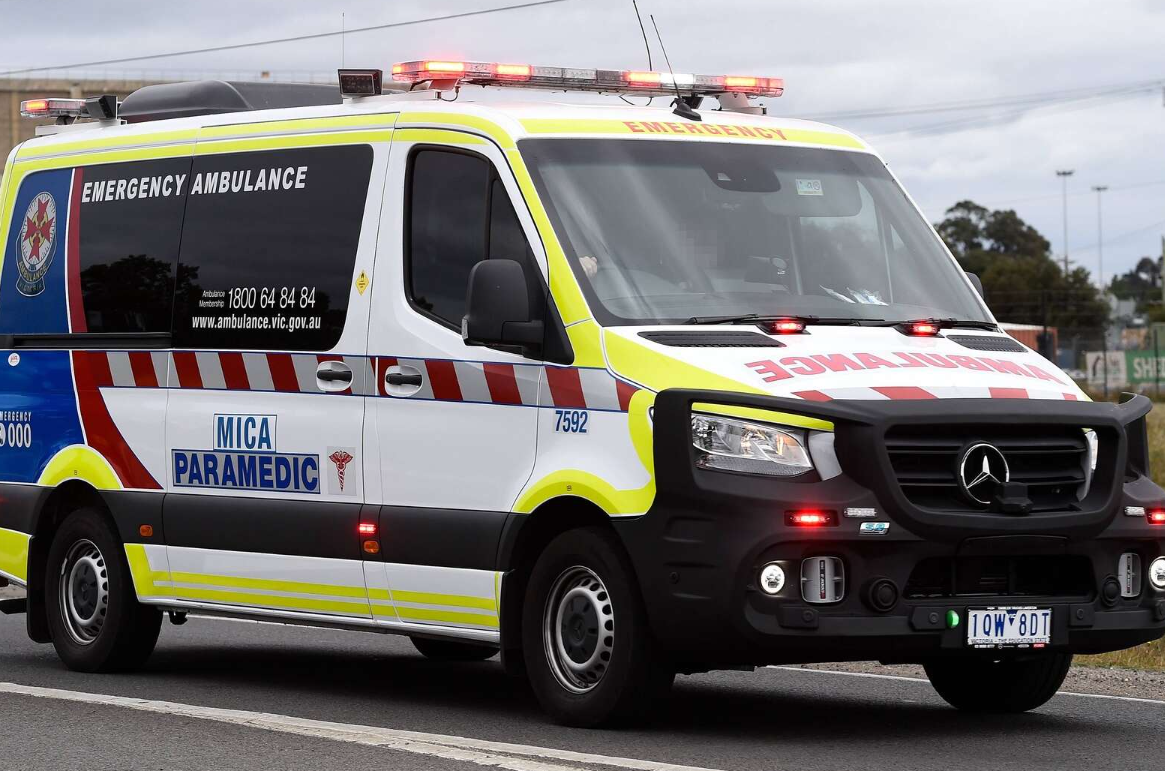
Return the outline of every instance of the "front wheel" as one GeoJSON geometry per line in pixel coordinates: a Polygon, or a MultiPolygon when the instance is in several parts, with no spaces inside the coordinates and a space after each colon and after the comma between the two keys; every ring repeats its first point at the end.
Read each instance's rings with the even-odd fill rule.
{"type": "Polygon", "coordinates": [[[45,592],[46,614],[53,644],[63,662],[71,669],[87,672],[101,672],[135,668],[144,663],[155,647],[163,615],[158,610],[138,603],[122,546],[112,527],[100,512],[87,507],[70,514],[56,532],[49,550],[45,592]]]}
{"type": "Polygon", "coordinates": [[[1035,709],[1051,699],[1063,683],[1071,666],[1072,654],[1046,653],[1035,657],[995,661],[988,659],[948,659],[932,661],[925,665],[925,671],[932,685],[941,697],[957,709],[976,712],[1018,713],[1035,709]]]}
{"type": "Polygon", "coordinates": [[[651,703],[666,692],[674,678],[674,671],[656,655],[634,575],[614,535],[602,528],[585,528],[565,533],[551,542],[534,565],[525,599],[522,628],[523,652],[532,688],[544,709],[561,723],[588,728],[611,721],[649,716],[651,703]]]}

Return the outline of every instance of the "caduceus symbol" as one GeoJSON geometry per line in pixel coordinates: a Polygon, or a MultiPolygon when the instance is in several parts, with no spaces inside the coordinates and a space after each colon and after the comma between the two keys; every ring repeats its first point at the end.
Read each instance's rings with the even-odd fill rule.
{"type": "Polygon", "coordinates": [[[345,483],[345,472],[346,466],[355,458],[350,454],[342,449],[334,452],[329,456],[329,460],[335,464],[338,475],[340,490],[343,491],[345,483]]]}

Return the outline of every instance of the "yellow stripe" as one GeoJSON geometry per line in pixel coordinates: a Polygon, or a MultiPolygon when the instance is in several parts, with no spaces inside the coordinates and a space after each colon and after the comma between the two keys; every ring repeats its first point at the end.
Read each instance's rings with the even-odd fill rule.
{"type": "Polygon", "coordinates": [[[693,411],[744,418],[769,423],[826,431],[832,431],[834,427],[830,422],[790,413],[730,405],[697,402],[692,405],[693,411]]]}
{"type": "Polygon", "coordinates": [[[653,434],[648,414],[656,394],[647,390],[639,390],[633,396],[627,413],[628,429],[638,459],[649,476],[648,482],[642,488],[626,490],[617,489],[605,480],[591,473],[578,469],[564,469],[553,472],[527,486],[512,509],[519,513],[528,513],[554,498],[565,497],[577,497],[590,501],[609,515],[624,515],[641,514],[647,511],[653,502],[656,490],[654,471],[653,434]]]}
{"type": "Polygon", "coordinates": [[[199,133],[199,139],[217,139],[244,136],[249,134],[280,133],[303,131],[330,131],[358,128],[392,127],[396,119],[396,113],[377,113],[368,115],[323,117],[235,124],[203,127],[199,133]]]}
{"type": "Polygon", "coordinates": [[[37,484],[43,486],[54,487],[69,479],[77,479],[84,480],[98,490],[117,490],[123,487],[114,470],[102,455],[88,445],[71,445],[60,450],[52,457],[38,479],[37,484]]]}
{"type": "Polygon", "coordinates": [[[0,528],[0,570],[9,575],[23,582],[27,582],[27,567],[30,536],[21,532],[0,528]]]}
{"type": "Polygon", "coordinates": [[[404,128],[396,131],[393,136],[393,142],[427,142],[447,144],[472,145],[486,145],[487,141],[473,134],[461,131],[437,129],[426,129],[404,128]]]}
{"type": "Polygon", "coordinates": [[[394,602],[400,602],[470,608],[497,611],[495,599],[467,596],[409,591],[394,590],[392,594],[394,602]]]}
{"type": "Polygon", "coordinates": [[[159,590],[155,583],[169,580],[169,573],[165,571],[154,571],[151,566],[144,546],[140,544],[126,544],[125,549],[136,593],[140,597],[152,597],[167,594],[167,589],[159,590]]]}
{"type": "Polygon", "coordinates": [[[135,135],[121,135],[113,137],[98,138],[80,141],[43,144],[22,145],[17,157],[23,159],[108,150],[113,149],[146,148],[160,144],[191,143],[198,137],[198,129],[135,135]]]}
{"type": "Polygon", "coordinates": [[[170,580],[176,583],[188,583],[239,589],[250,589],[321,595],[329,597],[342,597],[364,599],[368,592],[363,586],[355,587],[288,581],[202,574],[181,572],[172,572],[170,580]]]}
{"type": "Polygon", "coordinates": [[[196,145],[194,155],[200,156],[221,154],[231,152],[243,152],[274,149],[340,145],[382,142],[389,142],[392,137],[392,130],[381,131],[355,131],[297,135],[215,140],[200,142],[196,145]]]}
{"type": "Polygon", "coordinates": [[[477,614],[409,607],[397,607],[396,612],[402,620],[410,620],[436,622],[440,622],[458,625],[482,626],[496,628],[500,625],[496,614],[477,614]]]}
{"type": "Polygon", "coordinates": [[[369,615],[369,607],[367,603],[359,602],[347,602],[269,595],[263,595],[213,589],[199,589],[184,587],[172,587],[173,596],[186,599],[203,600],[230,604],[267,607],[308,611],[320,611],[363,616],[369,615]]]}
{"type": "Polygon", "coordinates": [[[514,138],[498,124],[481,117],[453,113],[412,111],[406,109],[401,111],[397,126],[402,127],[413,124],[421,124],[455,126],[470,128],[489,137],[503,149],[510,149],[515,147],[514,138]]]}
{"type": "MultiPolygon", "coordinates": [[[[866,146],[859,140],[847,134],[822,130],[792,128],[763,125],[758,127],[770,130],[770,137],[756,136],[698,133],[686,130],[682,132],[652,133],[632,129],[627,122],[615,120],[591,119],[525,119],[520,123],[529,134],[579,134],[624,135],[651,138],[680,137],[690,139],[710,141],[739,140],[767,143],[797,143],[862,149],[866,146]]],[[[697,127],[702,133],[710,127],[722,130],[726,123],[702,123],[697,127]]],[[[735,130],[737,125],[746,125],[750,128],[757,128],[758,124],[727,124],[735,130]]],[[[631,121],[638,126],[643,121],[631,121]]]]}

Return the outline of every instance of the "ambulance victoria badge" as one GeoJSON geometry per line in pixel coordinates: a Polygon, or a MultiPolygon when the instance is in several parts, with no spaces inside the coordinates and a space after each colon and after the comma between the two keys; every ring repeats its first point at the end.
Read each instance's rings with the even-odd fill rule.
{"type": "Polygon", "coordinates": [[[33,297],[43,292],[45,288],[45,279],[56,250],[57,232],[57,211],[55,201],[49,193],[43,191],[32,200],[26,212],[20,232],[17,289],[23,295],[33,297]]]}

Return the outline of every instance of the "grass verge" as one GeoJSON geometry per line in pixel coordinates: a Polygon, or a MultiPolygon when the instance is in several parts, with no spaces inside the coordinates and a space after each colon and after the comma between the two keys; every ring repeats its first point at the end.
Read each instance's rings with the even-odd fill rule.
{"type": "MultiPolygon", "coordinates": [[[[1153,642],[1127,650],[1093,656],[1077,656],[1074,663],[1088,666],[1119,667],[1158,670],[1165,670],[1165,639],[1153,642]]],[[[1149,416],[1148,425],[1148,435],[1150,451],[1150,467],[1157,482],[1164,485],[1165,475],[1165,403],[1158,402],[1149,416]]]]}

